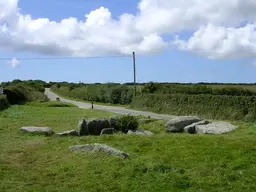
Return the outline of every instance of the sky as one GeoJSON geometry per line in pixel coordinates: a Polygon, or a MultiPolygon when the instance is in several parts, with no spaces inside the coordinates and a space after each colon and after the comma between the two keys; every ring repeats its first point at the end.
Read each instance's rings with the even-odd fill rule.
{"type": "Polygon", "coordinates": [[[232,83],[256,83],[256,0],[231,0],[227,1],[217,0],[208,1],[202,0],[77,0],[0,0],[0,82],[18,79],[26,80],[31,79],[39,79],[47,81],[60,81],[93,83],[98,82],[133,82],[133,63],[132,52],[136,52],[136,78],[138,82],[179,82],[184,83],[209,82],[232,83]]]}

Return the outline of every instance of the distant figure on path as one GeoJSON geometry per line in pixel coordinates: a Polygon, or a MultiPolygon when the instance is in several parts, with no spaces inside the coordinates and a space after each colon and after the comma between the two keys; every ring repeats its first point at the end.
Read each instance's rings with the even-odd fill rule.
{"type": "Polygon", "coordinates": [[[93,100],[92,102],[92,110],[93,108],[93,100]]]}

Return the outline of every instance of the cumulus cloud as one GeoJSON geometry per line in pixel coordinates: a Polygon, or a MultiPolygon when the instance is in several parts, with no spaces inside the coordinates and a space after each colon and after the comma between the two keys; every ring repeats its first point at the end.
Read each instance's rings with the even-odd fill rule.
{"type": "Polygon", "coordinates": [[[11,59],[13,60],[8,61],[8,64],[13,68],[15,68],[19,66],[20,62],[20,61],[15,58],[11,59]]]}
{"type": "Polygon", "coordinates": [[[83,21],[73,17],[65,18],[59,22],[49,20],[48,18],[33,18],[29,15],[21,14],[18,5],[18,0],[0,0],[0,50],[5,49],[18,52],[25,51],[34,52],[47,55],[70,56],[86,56],[125,55],[130,54],[135,51],[139,54],[146,54],[159,52],[167,47],[170,43],[163,40],[163,35],[167,35],[171,36],[187,30],[195,32],[188,40],[183,40],[182,37],[177,37],[175,41],[170,42],[182,50],[190,51],[212,59],[246,58],[256,56],[255,46],[256,44],[255,24],[256,18],[256,0],[231,0],[227,1],[217,0],[208,1],[202,0],[141,0],[138,5],[138,10],[136,14],[123,13],[118,19],[113,19],[111,12],[107,8],[102,7],[85,14],[83,21]]]}
{"type": "Polygon", "coordinates": [[[256,39],[255,24],[249,24],[243,27],[237,28],[226,28],[221,26],[217,26],[209,24],[208,26],[202,27],[197,31],[194,34],[189,40],[185,41],[177,38],[174,43],[182,50],[190,51],[212,59],[234,59],[256,57],[256,39]]]}
{"type": "Polygon", "coordinates": [[[256,20],[256,0],[230,0],[226,1],[220,0],[213,0],[209,1],[201,0],[141,0],[138,6],[140,12],[137,17],[136,27],[147,33],[157,32],[160,33],[169,33],[178,32],[184,30],[193,30],[202,26],[210,24],[221,25],[229,27],[234,26],[238,26],[244,22],[252,22],[256,20]]]}

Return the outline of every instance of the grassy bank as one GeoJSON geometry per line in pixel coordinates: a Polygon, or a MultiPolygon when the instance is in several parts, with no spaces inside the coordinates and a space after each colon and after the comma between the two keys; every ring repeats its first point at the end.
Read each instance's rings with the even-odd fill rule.
{"type": "Polygon", "coordinates": [[[63,131],[76,128],[78,120],[83,116],[92,117],[108,117],[113,114],[101,111],[91,110],[84,110],[73,107],[52,107],[32,105],[25,105],[19,106],[15,105],[0,113],[0,181],[0,191],[88,191],[92,192],[101,191],[125,192],[136,191],[191,191],[255,191],[256,168],[255,161],[256,152],[255,143],[256,130],[254,125],[238,123],[242,127],[231,134],[221,135],[198,135],[176,134],[164,134],[164,121],[158,121],[140,126],[154,132],[155,136],[149,137],[126,135],[87,137],[75,138],[77,137],[64,138],[24,135],[19,132],[19,127],[30,125],[51,127],[56,131],[63,131]],[[129,158],[125,160],[119,158],[79,154],[68,151],[67,146],[88,143],[104,143],[129,153],[129,158]]]}
{"type": "Polygon", "coordinates": [[[252,96],[237,96],[215,95],[209,95],[203,94],[199,95],[179,94],[171,94],[167,95],[155,94],[144,94],[134,98],[130,106],[133,108],[152,111],[162,113],[168,113],[174,115],[198,115],[210,119],[234,120],[251,121],[256,121],[256,97],[252,96]]]}

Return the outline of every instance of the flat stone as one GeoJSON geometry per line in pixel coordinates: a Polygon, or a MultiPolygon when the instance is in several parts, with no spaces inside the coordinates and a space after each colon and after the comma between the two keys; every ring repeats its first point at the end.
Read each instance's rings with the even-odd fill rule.
{"type": "Polygon", "coordinates": [[[133,131],[134,130],[129,130],[127,133],[127,134],[132,135],[132,134],[135,135],[146,135],[144,133],[137,130],[133,131]]]}
{"type": "Polygon", "coordinates": [[[69,150],[81,152],[92,153],[104,154],[112,156],[116,156],[120,157],[124,159],[128,157],[128,154],[117,149],[113,148],[109,146],[108,145],[95,143],[95,144],[78,145],[72,146],[69,147],[69,150]]]}
{"type": "Polygon", "coordinates": [[[136,130],[129,130],[127,134],[131,134],[142,135],[153,135],[153,133],[149,131],[139,128],[136,130]]]}
{"type": "Polygon", "coordinates": [[[31,126],[27,126],[25,127],[21,127],[20,130],[21,132],[28,133],[38,134],[41,135],[39,134],[44,135],[53,135],[54,133],[54,132],[51,128],[47,127],[39,127],[31,126]]]}
{"type": "Polygon", "coordinates": [[[196,133],[201,134],[222,134],[232,132],[234,130],[238,128],[239,127],[231,124],[232,123],[224,122],[214,122],[210,123],[206,125],[196,125],[195,129],[196,131],[196,133]]]}
{"type": "Polygon", "coordinates": [[[61,133],[56,133],[57,136],[79,136],[77,131],[75,130],[68,130],[70,131],[66,131],[61,133]]]}

